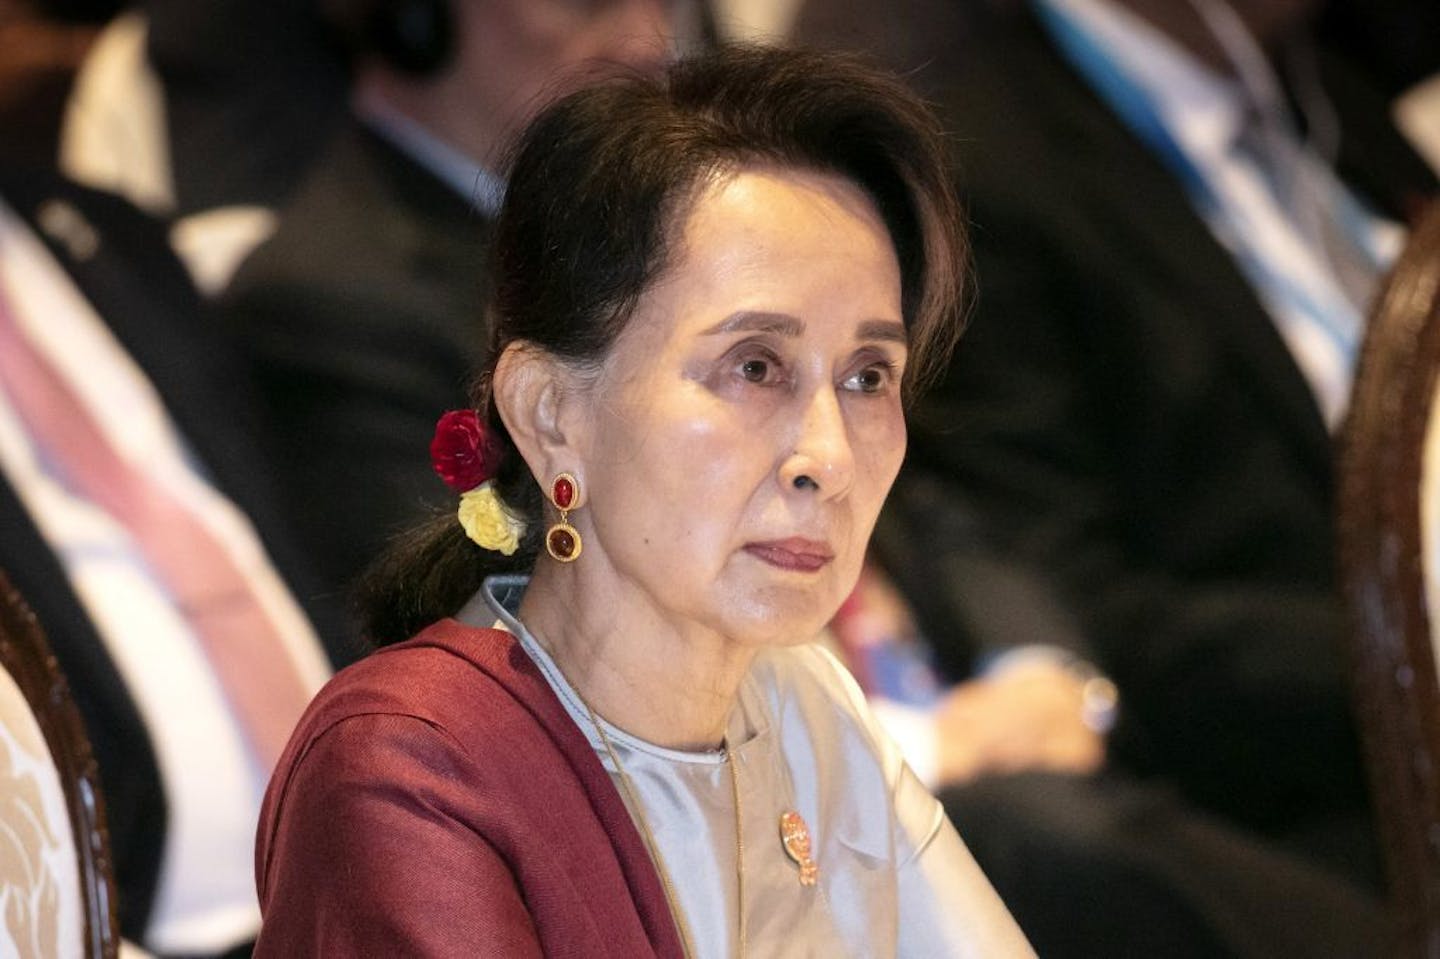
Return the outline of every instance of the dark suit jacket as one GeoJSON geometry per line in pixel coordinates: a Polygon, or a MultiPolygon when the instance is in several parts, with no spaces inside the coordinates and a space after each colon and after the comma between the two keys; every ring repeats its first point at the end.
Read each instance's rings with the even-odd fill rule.
{"type": "Polygon", "coordinates": [[[408,642],[386,648],[338,675],[315,699],[282,757],[262,810],[256,866],[264,923],[256,956],[337,956],[678,957],[684,954],[659,876],[618,791],[583,734],[513,636],[446,620],[408,642]]]}
{"type": "MultiPolygon", "coordinates": [[[[1333,542],[1331,441],[1305,380],[1246,280],[1194,211],[1180,185],[1062,59],[1024,5],[975,4],[967,41],[954,51],[942,112],[956,139],[962,192],[970,204],[979,291],[978,309],[944,384],[916,411],[909,456],[877,541],[950,669],[961,675],[974,664],[966,616],[986,599],[972,574],[977,565],[1056,590],[1078,622],[1079,644],[1121,685],[1125,719],[1110,744],[1117,764],[1174,782],[1195,802],[1252,827],[1280,834],[1311,818],[1364,809],[1363,779],[1348,709],[1333,542]]],[[[1397,217],[1435,184],[1385,124],[1383,109],[1331,70],[1332,91],[1346,126],[1340,173],[1375,206],[1397,217]]],[[[1070,632],[1012,631],[1002,642],[1066,642],[1070,632]]]]}
{"type": "MultiPolygon", "coordinates": [[[[354,659],[343,638],[339,616],[306,582],[303,564],[278,534],[283,527],[270,503],[267,469],[250,430],[245,387],[212,334],[200,326],[198,301],[184,270],[169,250],[164,229],[119,200],[59,181],[47,174],[0,170],[0,197],[28,221],[154,385],[185,438],[219,487],[250,515],[272,555],[323,636],[329,637],[331,659],[340,664],[354,659]],[[76,232],[42,228],[41,209],[68,207],[99,242],[88,251],[76,232]]],[[[112,660],[69,585],[66,575],[7,481],[0,474],[0,565],[32,606],[69,681],[94,746],[104,788],[120,895],[121,930],[137,942],[144,932],[158,876],[166,824],[165,798],[148,734],[112,660]]]]}
{"type": "Polygon", "coordinates": [[[317,560],[330,588],[342,592],[392,535],[437,509],[454,509],[454,499],[429,469],[428,448],[436,420],[443,411],[465,405],[473,362],[484,342],[483,308],[489,226],[457,193],[373,133],[353,123],[282,213],[278,232],[243,265],[221,305],[223,319],[262,390],[267,434],[275,441],[288,511],[302,542],[317,560]]]}

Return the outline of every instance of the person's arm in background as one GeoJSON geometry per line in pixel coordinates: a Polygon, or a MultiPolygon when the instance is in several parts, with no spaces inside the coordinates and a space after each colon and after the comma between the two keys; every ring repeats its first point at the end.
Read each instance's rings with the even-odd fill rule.
{"type": "MultiPolygon", "coordinates": [[[[864,689],[874,715],[899,746],[916,775],[931,789],[967,782],[983,774],[1041,770],[1082,774],[1096,771],[1105,759],[1105,736],[1117,706],[1112,685],[1084,663],[1056,645],[1018,646],[987,664],[981,673],[947,688],[932,669],[927,641],[920,635],[908,605],[881,568],[868,563],[855,590],[830,626],[843,658],[864,689]]],[[[1036,615],[1044,605],[1038,594],[1025,604],[1015,592],[1019,584],[1011,586],[1016,606],[1036,615]]],[[[1061,638],[1061,631],[1034,627],[1027,632],[1037,643],[1061,638]]]]}

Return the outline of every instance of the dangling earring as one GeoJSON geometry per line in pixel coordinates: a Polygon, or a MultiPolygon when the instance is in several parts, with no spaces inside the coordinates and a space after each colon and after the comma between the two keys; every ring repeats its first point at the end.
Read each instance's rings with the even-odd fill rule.
{"type": "Polygon", "coordinates": [[[579,532],[568,522],[568,513],[577,503],[579,496],[578,481],[570,473],[560,473],[553,481],[548,492],[549,499],[560,513],[559,521],[547,530],[545,541],[546,550],[553,559],[564,563],[572,562],[580,555],[583,545],[579,532]]]}

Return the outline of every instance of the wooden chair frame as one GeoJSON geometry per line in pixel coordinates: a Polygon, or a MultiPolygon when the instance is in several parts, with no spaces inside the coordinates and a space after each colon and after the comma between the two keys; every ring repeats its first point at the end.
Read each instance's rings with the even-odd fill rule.
{"type": "Polygon", "coordinates": [[[1436,207],[1412,235],[1375,308],[1360,357],[1350,411],[1339,449],[1339,538],[1342,581],[1355,639],[1351,648],[1358,720],[1367,758],[1402,955],[1440,957],[1440,680],[1431,636],[1432,612],[1427,609],[1421,503],[1425,442],[1440,372],[1440,207],[1436,207]]]}
{"type": "Polygon", "coordinates": [[[115,884],[98,769],[81,719],[66,682],[31,609],[0,570],[0,665],[11,675],[28,702],[58,770],[65,793],[72,833],[77,849],[86,928],[83,941],[86,956],[115,959],[120,943],[115,884]]]}

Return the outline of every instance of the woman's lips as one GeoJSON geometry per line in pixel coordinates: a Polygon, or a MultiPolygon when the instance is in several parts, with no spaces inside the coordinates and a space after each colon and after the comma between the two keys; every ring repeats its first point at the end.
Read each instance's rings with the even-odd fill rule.
{"type": "Polygon", "coordinates": [[[813,572],[822,568],[833,559],[833,551],[823,542],[794,537],[775,541],[748,543],[743,547],[745,551],[772,566],[787,570],[813,572]]]}

